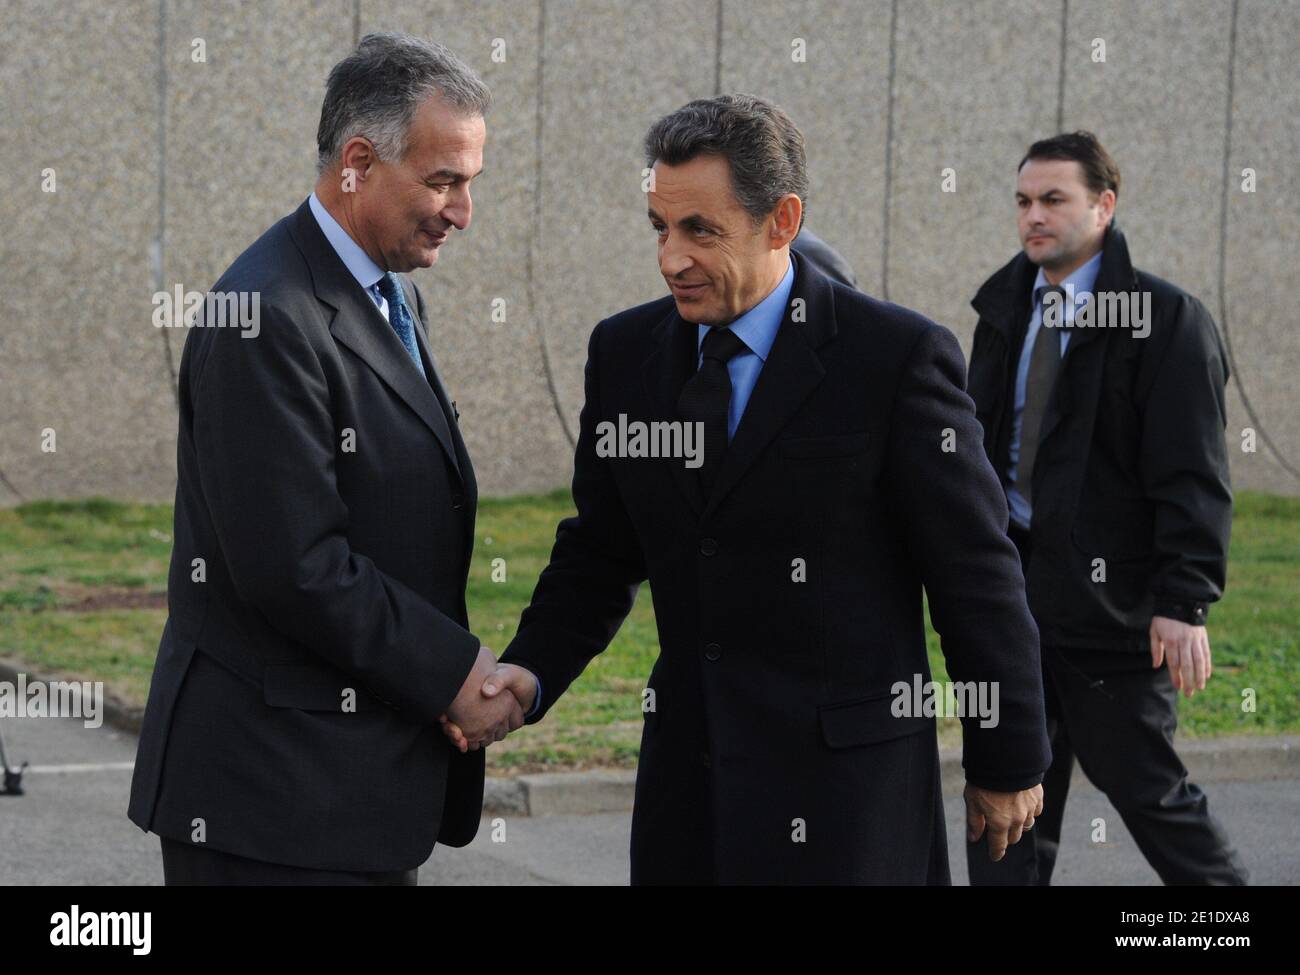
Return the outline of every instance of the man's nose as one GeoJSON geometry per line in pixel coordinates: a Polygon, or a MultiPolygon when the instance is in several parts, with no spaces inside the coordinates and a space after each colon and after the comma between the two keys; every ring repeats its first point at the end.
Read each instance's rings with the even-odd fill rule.
{"type": "Polygon", "coordinates": [[[472,199],[467,186],[452,198],[442,212],[441,216],[459,230],[466,230],[472,221],[472,199]]]}
{"type": "Polygon", "coordinates": [[[661,244],[659,262],[662,276],[671,278],[690,268],[693,263],[685,247],[675,244],[671,236],[661,244]]]}

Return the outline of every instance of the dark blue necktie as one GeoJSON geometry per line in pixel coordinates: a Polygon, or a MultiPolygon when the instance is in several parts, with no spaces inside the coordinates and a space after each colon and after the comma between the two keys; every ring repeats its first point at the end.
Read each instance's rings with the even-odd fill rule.
{"type": "Polygon", "coordinates": [[[397,335],[423,377],[427,378],[416,342],[412,317],[405,303],[401,286],[395,273],[387,272],[377,283],[378,290],[388,304],[388,317],[389,323],[397,335]]]}
{"type": "Polygon", "coordinates": [[[727,326],[711,326],[701,345],[702,360],[698,371],[683,387],[677,403],[678,416],[687,421],[703,423],[704,438],[702,463],[698,472],[705,495],[710,493],[728,445],[728,417],[732,388],[727,363],[742,351],[749,351],[747,345],[727,326]]]}

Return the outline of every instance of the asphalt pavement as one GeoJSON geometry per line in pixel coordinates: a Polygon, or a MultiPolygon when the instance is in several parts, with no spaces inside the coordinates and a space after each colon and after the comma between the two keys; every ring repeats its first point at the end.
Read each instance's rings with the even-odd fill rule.
{"type": "MultiPolygon", "coordinates": [[[[145,885],[162,883],[158,838],[141,831],[125,817],[136,736],[108,726],[88,730],[75,718],[0,718],[0,726],[11,765],[25,758],[33,764],[24,777],[25,796],[0,796],[0,885],[145,885]]],[[[579,815],[487,815],[476,841],[464,849],[438,848],[419,872],[422,885],[627,884],[630,813],[622,811],[579,815]]],[[[1300,779],[1254,777],[1200,782],[1209,796],[1210,810],[1224,822],[1250,870],[1252,884],[1294,885],[1300,882],[1300,779]]],[[[1067,809],[1055,882],[1062,885],[1155,885],[1159,883],[1106,798],[1088,785],[1075,785],[1067,809]],[[1106,843],[1091,842],[1092,822],[1097,816],[1106,820],[1106,843]]],[[[945,801],[954,884],[966,883],[962,799],[951,793],[945,801]]]]}

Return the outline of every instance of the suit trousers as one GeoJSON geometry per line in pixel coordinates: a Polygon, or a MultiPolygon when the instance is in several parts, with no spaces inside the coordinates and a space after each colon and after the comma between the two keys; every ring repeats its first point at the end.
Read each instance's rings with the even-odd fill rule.
{"type": "Polygon", "coordinates": [[[292,885],[297,886],[320,885],[416,885],[418,868],[383,872],[362,872],[323,870],[271,863],[247,858],[205,847],[160,836],[165,885],[204,885],[227,886],[254,885],[292,885]]]}
{"type": "MultiPolygon", "coordinates": [[[[1110,799],[1145,857],[1166,885],[1238,885],[1247,883],[1248,872],[1219,822],[1209,813],[1207,796],[1193,783],[1172,745],[1177,725],[1177,689],[1173,687],[1167,665],[1153,670],[1148,658],[1112,654],[1044,646],[1042,656],[1047,725],[1053,760],[1043,782],[1044,813],[998,863],[990,862],[984,839],[967,846],[968,873],[971,885],[1049,885],[1059,848],[1063,818],[1075,757],[1090,781],[1110,799]]],[[[1010,534],[1026,565],[1029,553],[1028,535],[1012,523],[1010,534]]]]}

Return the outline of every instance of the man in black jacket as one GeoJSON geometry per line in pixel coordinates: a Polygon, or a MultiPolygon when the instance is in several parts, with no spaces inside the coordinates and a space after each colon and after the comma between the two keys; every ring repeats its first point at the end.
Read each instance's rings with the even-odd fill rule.
{"type": "Polygon", "coordinates": [[[969,819],[997,858],[1032,825],[1048,760],[1036,632],[1027,607],[1016,552],[1005,536],[1006,503],[982,447],[958,346],[950,332],[917,314],[833,282],[791,249],[807,192],[802,134],[780,109],[750,96],[732,95],[692,102],[653,125],[645,145],[656,179],[648,195],[649,226],[657,238],[660,270],[673,294],[604,319],[591,334],[573,486],[577,515],[560,523],[553,551],[498,673],[526,706],[533,706],[533,672],[542,687],[529,723],[539,720],[619,629],[643,580],[650,579],[661,649],[641,699],[644,721],[632,824],[632,883],[949,883],[934,711],[911,692],[929,681],[922,611],[923,585],[954,681],[991,691],[992,715],[963,714],[969,819]],[[653,430],[703,434],[703,451],[645,452],[633,438],[653,430]]]}
{"type": "Polygon", "coordinates": [[[1121,177],[1115,163],[1091,133],[1077,132],[1034,143],[1020,164],[1016,196],[1023,251],[985,282],[971,303],[979,314],[968,378],[988,453],[1008,495],[1011,535],[1022,556],[1030,608],[1040,629],[1053,763],[1044,782],[1044,814],[1029,837],[997,864],[967,848],[971,883],[1048,884],[1054,866],[1073,758],[1116,807],[1143,853],[1166,883],[1245,883],[1246,870],[1173,749],[1179,688],[1190,698],[1211,676],[1206,610],[1223,592],[1231,516],[1225,425],[1226,358],[1212,317],[1198,300],[1166,281],[1133,268],[1123,234],[1112,219],[1121,177]]]}

